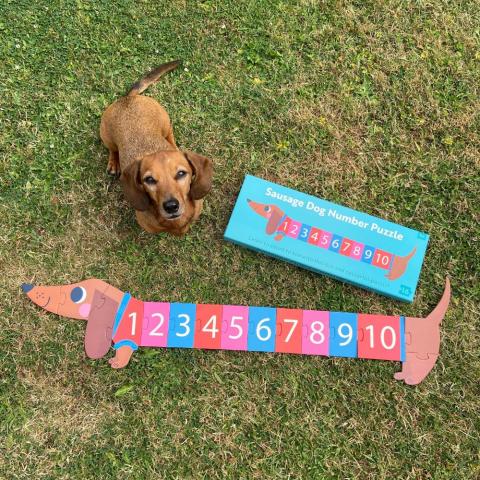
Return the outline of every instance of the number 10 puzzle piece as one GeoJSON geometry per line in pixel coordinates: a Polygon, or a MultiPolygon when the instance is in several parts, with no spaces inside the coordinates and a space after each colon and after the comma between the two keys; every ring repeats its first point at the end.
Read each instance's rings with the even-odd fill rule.
{"type": "Polygon", "coordinates": [[[142,302],[100,280],[90,279],[76,284],[63,286],[44,286],[22,285],[22,289],[32,301],[46,310],[67,317],[87,320],[85,351],[90,358],[102,358],[113,344],[116,354],[110,361],[113,368],[121,368],[127,365],[134,351],[141,347],[166,347],[241,350],[402,361],[402,371],[395,374],[395,378],[410,384],[418,384],[428,375],[438,359],[440,340],[440,324],[448,307],[450,296],[450,285],[448,279],[440,302],[426,318],[418,318],[280,308],[153,302],[142,302]]]}

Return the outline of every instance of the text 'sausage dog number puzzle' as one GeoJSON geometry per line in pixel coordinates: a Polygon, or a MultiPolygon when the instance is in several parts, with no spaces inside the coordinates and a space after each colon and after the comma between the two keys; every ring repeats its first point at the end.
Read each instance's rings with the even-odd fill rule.
{"type": "Polygon", "coordinates": [[[408,302],[413,300],[429,238],[427,234],[339,205],[321,199],[247,174],[225,233],[225,239],[323,274],[408,302]]]}

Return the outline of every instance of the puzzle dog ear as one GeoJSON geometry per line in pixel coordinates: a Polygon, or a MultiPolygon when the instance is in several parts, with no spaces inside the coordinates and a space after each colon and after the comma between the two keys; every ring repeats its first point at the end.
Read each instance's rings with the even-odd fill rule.
{"type": "Polygon", "coordinates": [[[103,357],[109,350],[112,342],[112,337],[115,315],[118,308],[118,303],[112,299],[103,295],[100,291],[96,291],[93,298],[92,307],[88,319],[85,335],[84,345],[86,354],[90,359],[98,359],[103,357]]]}

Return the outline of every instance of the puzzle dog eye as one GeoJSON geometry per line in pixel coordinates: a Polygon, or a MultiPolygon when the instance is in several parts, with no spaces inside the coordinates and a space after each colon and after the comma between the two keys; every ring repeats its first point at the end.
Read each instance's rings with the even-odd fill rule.
{"type": "Polygon", "coordinates": [[[75,303],[78,304],[82,303],[86,299],[87,293],[84,287],[75,287],[72,291],[70,295],[71,300],[75,303]]]}

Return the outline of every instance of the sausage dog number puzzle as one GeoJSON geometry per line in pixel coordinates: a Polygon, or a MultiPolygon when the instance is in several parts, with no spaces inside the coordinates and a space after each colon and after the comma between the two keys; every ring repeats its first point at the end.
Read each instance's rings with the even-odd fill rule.
{"type": "Polygon", "coordinates": [[[243,184],[224,235],[227,240],[290,262],[295,264],[404,301],[413,301],[428,241],[429,235],[287,188],[247,174],[243,184]]]}
{"type": "Polygon", "coordinates": [[[450,296],[450,286],[447,279],[443,298],[427,318],[419,318],[265,307],[181,303],[143,302],[98,279],[90,279],[76,284],[60,286],[44,286],[22,285],[22,289],[32,301],[46,310],[67,317],[87,320],[85,339],[85,351],[90,358],[102,358],[113,344],[116,353],[109,363],[116,369],[127,365],[134,351],[141,347],[168,347],[273,352],[402,361],[402,370],[394,375],[397,380],[403,380],[408,384],[418,384],[426,377],[435,364],[439,354],[440,336],[440,324],[448,307],[450,296]]]}

